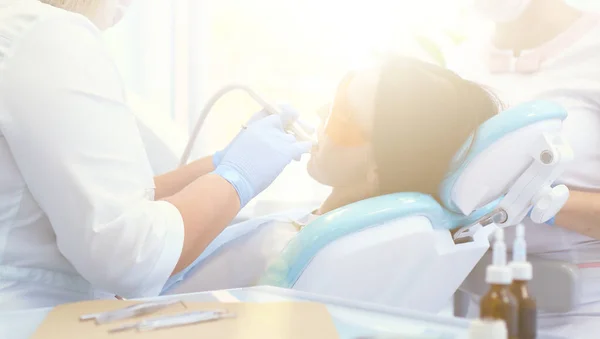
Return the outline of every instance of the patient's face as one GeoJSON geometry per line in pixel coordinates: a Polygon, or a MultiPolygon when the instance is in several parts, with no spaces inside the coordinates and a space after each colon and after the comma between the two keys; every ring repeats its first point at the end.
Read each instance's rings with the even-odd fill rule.
{"type": "MultiPolygon", "coordinates": [[[[319,146],[314,149],[307,170],[318,181],[333,188],[346,187],[368,190],[368,196],[404,191],[419,192],[437,196],[438,188],[445,175],[452,157],[478,126],[498,111],[498,105],[487,91],[476,84],[466,81],[450,71],[431,64],[404,57],[392,57],[377,65],[351,73],[340,84],[330,109],[324,114],[325,120],[318,132],[319,146]]],[[[347,192],[355,193],[351,190],[338,190],[338,195],[347,192]]]]}
{"type": "Polygon", "coordinates": [[[373,170],[374,166],[371,141],[369,136],[372,124],[372,117],[374,97],[378,78],[378,67],[351,74],[343,80],[337,91],[332,105],[320,113],[321,119],[321,124],[318,130],[318,146],[313,148],[308,166],[308,172],[316,180],[325,185],[336,187],[350,186],[365,182],[373,170]]]}
{"type": "Polygon", "coordinates": [[[311,157],[308,166],[308,172],[317,181],[325,185],[333,187],[339,187],[350,186],[359,182],[363,182],[366,178],[369,170],[371,154],[370,143],[358,146],[344,146],[338,144],[325,134],[325,126],[323,122],[318,131],[319,144],[311,150],[311,157]]]}

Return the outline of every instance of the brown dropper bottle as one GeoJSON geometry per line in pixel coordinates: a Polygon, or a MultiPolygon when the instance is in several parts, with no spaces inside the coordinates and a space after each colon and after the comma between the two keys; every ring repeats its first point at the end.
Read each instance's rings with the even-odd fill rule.
{"type": "Polygon", "coordinates": [[[516,231],[516,236],[513,247],[513,260],[510,265],[513,276],[513,282],[511,286],[511,291],[516,298],[519,306],[519,339],[534,339],[537,335],[537,306],[535,301],[528,288],[528,283],[532,278],[532,267],[526,258],[526,245],[524,233],[524,225],[518,224],[516,231]]]}
{"type": "Polygon", "coordinates": [[[518,304],[515,296],[511,293],[510,288],[512,281],[512,273],[511,268],[507,266],[506,253],[506,246],[504,242],[504,234],[502,229],[497,229],[495,236],[495,242],[493,248],[493,261],[491,265],[487,267],[486,278],[486,282],[490,285],[490,289],[482,298],[480,304],[480,319],[489,319],[502,320],[506,323],[509,339],[519,339],[518,334],[518,304]]]}

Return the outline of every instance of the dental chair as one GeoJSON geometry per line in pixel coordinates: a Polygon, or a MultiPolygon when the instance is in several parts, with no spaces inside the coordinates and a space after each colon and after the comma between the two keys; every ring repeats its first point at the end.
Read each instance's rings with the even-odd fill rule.
{"type": "MultiPolygon", "coordinates": [[[[455,156],[448,173],[440,188],[441,204],[429,196],[417,193],[399,193],[371,198],[340,208],[322,216],[303,228],[267,270],[261,280],[261,284],[421,311],[438,313],[447,305],[461,285],[467,289],[469,281],[465,280],[482,259],[490,247],[489,237],[497,228],[517,225],[529,214],[534,222],[542,223],[550,219],[561,209],[568,197],[568,190],[564,185],[552,186],[564,169],[565,164],[572,159],[571,149],[561,136],[562,124],[567,115],[561,107],[549,102],[540,101],[521,105],[505,111],[485,122],[455,156]]],[[[475,273],[472,279],[479,288],[485,284],[483,275],[475,273]]]]}

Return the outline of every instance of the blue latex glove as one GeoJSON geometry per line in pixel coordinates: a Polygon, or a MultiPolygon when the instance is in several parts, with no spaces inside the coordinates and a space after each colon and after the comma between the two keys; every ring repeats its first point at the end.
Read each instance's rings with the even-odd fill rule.
{"type": "MultiPolygon", "coordinates": [[[[289,104],[279,104],[278,107],[282,121],[284,127],[285,126],[294,122],[298,119],[299,115],[298,111],[289,104]]],[[[234,138],[225,148],[221,150],[214,153],[212,159],[214,167],[216,169],[221,162],[224,156],[228,151],[230,147],[244,130],[241,130],[234,138]]],[[[270,115],[264,110],[262,110],[252,115],[252,117],[246,122],[246,126],[249,126],[255,122],[270,115]]]]}
{"type": "Polygon", "coordinates": [[[295,137],[284,132],[282,119],[281,115],[271,115],[252,123],[241,133],[235,139],[228,147],[222,159],[213,173],[221,176],[233,185],[239,195],[241,207],[245,206],[249,201],[269,186],[283,170],[293,159],[300,160],[302,154],[309,152],[312,146],[312,142],[298,142],[295,137]]]}

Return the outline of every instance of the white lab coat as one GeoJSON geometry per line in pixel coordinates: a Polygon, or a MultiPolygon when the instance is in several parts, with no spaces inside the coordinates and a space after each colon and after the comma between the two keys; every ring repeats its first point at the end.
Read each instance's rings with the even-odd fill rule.
{"type": "MultiPolygon", "coordinates": [[[[523,52],[522,57],[513,60],[510,51],[500,51],[490,46],[485,37],[468,42],[458,50],[448,55],[449,67],[465,78],[484,85],[494,91],[505,105],[510,106],[526,101],[540,99],[551,100],[563,105],[569,115],[564,124],[563,132],[574,151],[575,159],[558,180],[574,189],[600,192],[600,17],[592,13],[584,16],[567,31],[556,39],[535,50],[523,52]],[[506,70],[512,66],[525,72],[511,72],[506,70]]],[[[538,225],[526,221],[526,235],[529,252],[541,258],[566,261],[584,266],[600,261],[600,241],[582,235],[556,226],[538,225]]],[[[583,304],[574,312],[597,312],[598,317],[570,317],[542,314],[540,321],[541,328],[571,338],[597,338],[600,331],[600,268],[583,268],[581,272],[583,283],[583,304]]],[[[514,228],[507,229],[507,239],[510,246],[514,235],[514,228]]]]}
{"type": "Polygon", "coordinates": [[[115,66],[102,44],[100,33],[85,17],[43,4],[36,0],[0,0],[0,310],[50,306],[84,299],[112,297],[116,294],[126,297],[144,297],[158,295],[169,277],[181,254],[184,231],[181,215],[175,207],[167,202],[154,200],[153,174],[133,115],[125,103],[123,85],[115,66]]]}

